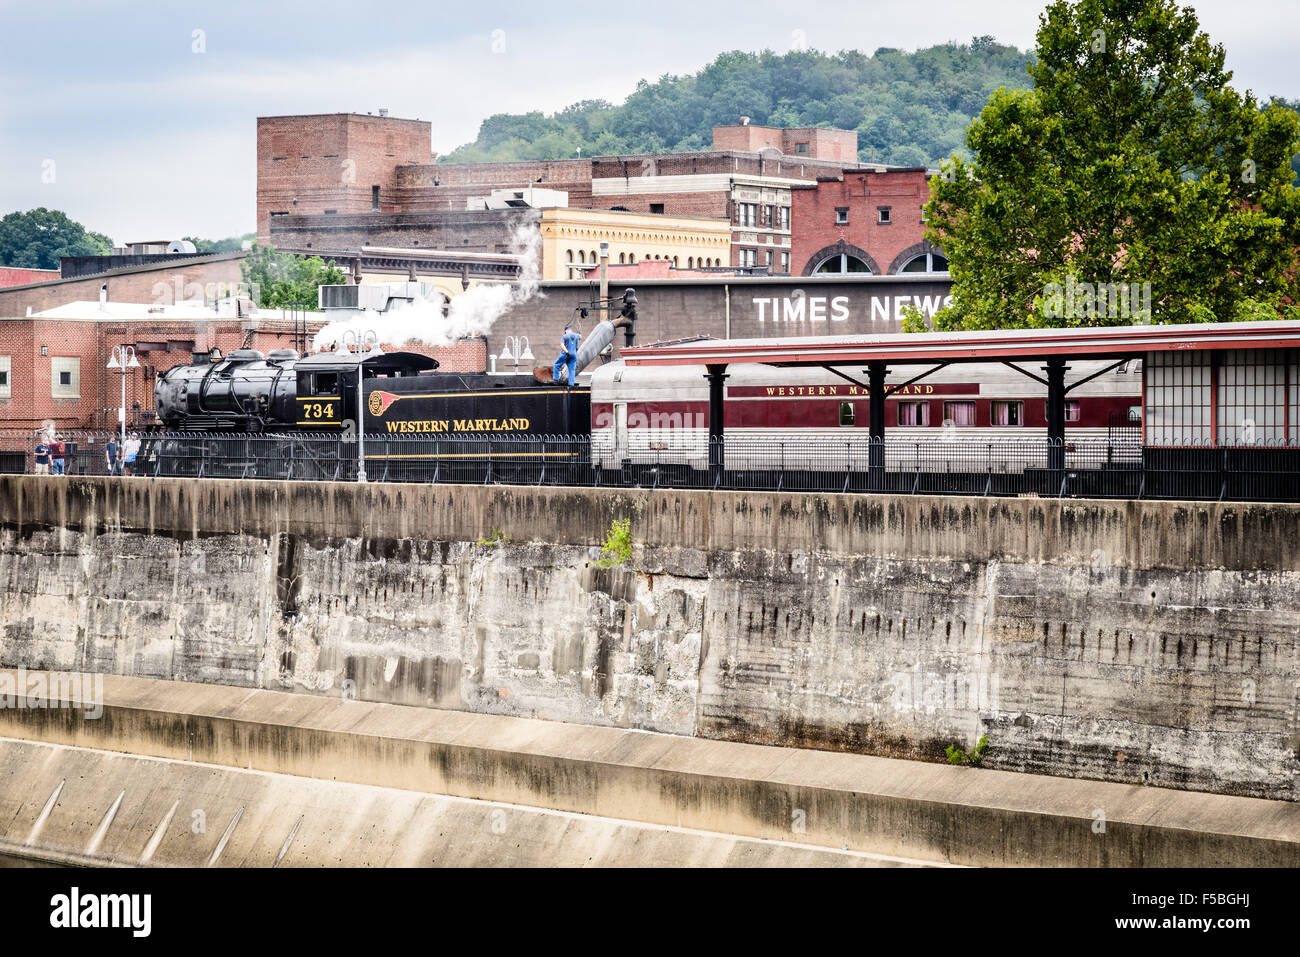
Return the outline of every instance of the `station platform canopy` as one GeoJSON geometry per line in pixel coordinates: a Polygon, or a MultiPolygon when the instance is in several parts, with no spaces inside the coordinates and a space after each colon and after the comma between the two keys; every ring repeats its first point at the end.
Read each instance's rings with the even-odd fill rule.
{"type": "Polygon", "coordinates": [[[622,350],[621,356],[628,365],[722,365],[756,363],[784,366],[864,365],[881,360],[892,365],[964,362],[1000,362],[1052,356],[1076,358],[1137,357],[1150,352],[1201,350],[1250,350],[1300,347],[1300,320],[1276,320],[1257,322],[1026,329],[950,332],[902,333],[861,336],[807,336],[746,339],[697,339],[645,345],[622,350]]]}
{"type": "MultiPolygon", "coordinates": [[[[864,389],[869,398],[869,435],[875,443],[886,436],[885,402],[877,401],[954,363],[1000,363],[1045,386],[1047,429],[1053,469],[1064,467],[1065,403],[1069,392],[1133,359],[1142,359],[1143,393],[1143,441],[1164,445],[1232,445],[1243,435],[1284,446],[1300,445],[1300,320],[1275,320],[1256,322],[1055,328],[865,335],[680,340],[624,349],[620,355],[629,366],[703,365],[709,385],[709,436],[721,448],[726,372],[730,365],[758,363],[781,367],[819,367],[864,389]],[[889,370],[902,366],[928,366],[901,383],[888,383],[889,370]],[[1106,367],[1069,376],[1071,364],[1099,360],[1106,367]]],[[[883,474],[883,448],[873,444],[871,470],[883,474]]],[[[720,451],[713,464],[722,465],[720,451]]]]}

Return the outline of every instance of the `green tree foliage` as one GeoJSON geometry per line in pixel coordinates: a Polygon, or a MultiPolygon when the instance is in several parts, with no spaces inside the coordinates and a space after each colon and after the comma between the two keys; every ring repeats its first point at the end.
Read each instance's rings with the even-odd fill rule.
{"type": "Polygon", "coordinates": [[[197,252],[203,254],[214,253],[237,252],[243,250],[243,242],[255,239],[256,233],[248,233],[241,236],[236,236],[214,241],[192,236],[182,237],[194,244],[197,252]]]}
{"type": "Polygon", "coordinates": [[[724,53],[698,73],[686,76],[665,75],[653,82],[643,80],[621,106],[599,100],[579,102],[556,114],[497,114],[483,121],[477,139],[443,157],[442,161],[499,161],[707,149],[713,125],[733,125],[744,114],[759,126],[834,126],[858,131],[861,159],[903,165],[931,165],[961,147],[966,127],[998,87],[1027,87],[1029,54],[980,36],[967,45],[949,44],[908,53],[884,48],[869,56],[854,50],[830,55],[815,51],[724,53]]]}
{"type": "Polygon", "coordinates": [[[999,89],[970,128],[965,142],[975,158],[953,157],[933,180],[927,234],[949,254],[955,303],[936,317],[937,327],[975,329],[1004,327],[1124,324],[1144,318],[1081,294],[1063,317],[1056,291],[1078,283],[1129,293],[1130,304],[1149,282],[1150,316],[1164,322],[1223,320],[1259,315],[1261,305],[1277,310],[1297,301],[1297,246],[1300,241],[1300,204],[1293,183],[1292,159],[1300,150],[1297,113],[1277,103],[1261,109],[1252,96],[1231,89],[1222,49],[1201,32],[1194,12],[1169,0],[1056,0],[1041,15],[1032,91],[999,89]]]}
{"type": "Polygon", "coordinates": [[[112,249],[112,240],[103,234],[87,231],[83,225],[71,219],[61,211],[41,207],[24,212],[13,212],[0,219],[0,265],[29,268],[58,269],[63,256],[110,254],[112,249]]]}
{"type": "Polygon", "coordinates": [[[273,247],[255,244],[240,266],[244,281],[260,288],[258,305],[269,308],[304,303],[314,310],[318,299],[318,286],[346,283],[348,276],[341,270],[327,263],[320,257],[304,257],[275,251],[273,247]]]}

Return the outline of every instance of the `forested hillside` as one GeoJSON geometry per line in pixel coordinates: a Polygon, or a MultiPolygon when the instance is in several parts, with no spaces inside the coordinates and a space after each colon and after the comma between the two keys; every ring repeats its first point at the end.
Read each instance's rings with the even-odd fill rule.
{"type": "Polygon", "coordinates": [[[1029,88],[1030,82],[1025,69],[1032,55],[984,36],[965,44],[940,45],[910,53],[884,47],[870,56],[853,50],[829,55],[812,50],[783,54],[726,52],[693,76],[664,76],[652,84],[643,80],[621,106],[599,100],[579,102],[550,117],[540,112],[495,115],[483,121],[477,139],[442,158],[445,162],[564,158],[578,156],[708,149],[713,125],[733,124],[744,114],[759,126],[829,126],[858,130],[861,159],[901,165],[932,165],[963,146],[965,129],[998,87],[1029,88]]]}

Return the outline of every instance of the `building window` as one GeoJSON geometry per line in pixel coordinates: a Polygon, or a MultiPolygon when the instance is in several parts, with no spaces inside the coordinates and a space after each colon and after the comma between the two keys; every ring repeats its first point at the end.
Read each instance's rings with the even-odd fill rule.
{"type": "Polygon", "coordinates": [[[628,260],[629,264],[635,264],[636,262],[635,253],[628,253],[628,260]]]}
{"type": "Polygon", "coordinates": [[[271,218],[284,217],[290,214],[286,211],[273,211],[269,214],[271,218]]]}
{"type": "Polygon", "coordinates": [[[566,251],[566,256],[567,262],[571,264],[574,262],[574,254],[571,249],[566,251]]]}
{"type": "Polygon", "coordinates": [[[795,145],[795,151],[796,155],[805,156],[809,154],[809,142],[797,142],[795,145]]]}
{"type": "Polygon", "coordinates": [[[846,426],[850,427],[855,425],[855,418],[854,403],[850,402],[841,402],[839,405],[839,422],[840,426],[846,426]]]}
{"type": "Polygon", "coordinates": [[[11,371],[11,357],[4,356],[0,358],[0,398],[11,398],[11,393],[10,373],[11,371]]]}
{"type": "Polygon", "coordinates": [[[380,210],[380,186],[376,185],[372,185],[372,210],[380,210]]]}
{"type": "Polygon", "coordinates": [[[788,274],[790,270],[790,253],[784,251],[781,255],[781,272],[788,274]]]}
{"type": "Polygon", "coordinates": [[[997,426],[1015,427],[1023,424],[1022,407],[1023,403],[1019,401],[992,401],[990,409],[990,425],[997,426]]]}
{"type": "Polygon", "coordinates": [[[929,403],[922,401],[899,401],[898,406],[898,426],[929,426],[929,403]]]}
{"type": "Polygon", "coordinates": [[[779,228],[783,230],[788,230],[790,227],[790,207],[783,207],[780,208],[779,223],[779,228]]]}
{"type": "Polygon", "coordinates": [[[589,254],[589,262],[594,263],[592,264],[598,263],[599,259],[596,250],[592,249],[589,254]]]}
{"type": "Polygon", "coordinates": [[[871,273],[870,266],[860,258],[847,253],[830,255],[820,262],[813,270],[814,274],[833,273],[871,273]]]}
{"type": "Polygon", "coordinates": [[[653,214],[664,214],[665,210],[665,203],[650,203],[650,212],[653,214]]]}
{"type": "Polygon", "coordinates": [[[847,225],[849,210],[847,207],[837,207],[835,211],[835,225],[847,225]]]}
{"type": "Polygon", "coordinates": [[[891,220],[891,207],[878,207],[878,223],[883,225],[890,224],[891,220]]]}
{"type": "Polygon", "coordinates": [[[324,215],[337,215],[337,209],[328,209],[324,210],[324,215]]]}
{"type": "Polygon", "coordinates": [[[626,253],[619,253],[619,264],[626,264],[626,253]]]}
{"type": "Polygon", "coordinates": [[[976,413],[976,402],[967,400],[960,401],[948,401],[943,403],[944,415],[944,425],[956,427],[971,427],[975,425],[976,413]]]}
{"type": "Polygon", "coordinates": [[[948,260],[941,254],[932,251],[916,256],[909,260],[899,269],[899,273],[947,273],[949,269],[948,260]]]}
{"type": "Polygon", "coordinates": [[[79,370],[80,364],[80,359],[75,357],[52,357],[51,362],[52,381],[51,394],[53,398],[80,398],[79,386],[80,382],[79,370]]]}

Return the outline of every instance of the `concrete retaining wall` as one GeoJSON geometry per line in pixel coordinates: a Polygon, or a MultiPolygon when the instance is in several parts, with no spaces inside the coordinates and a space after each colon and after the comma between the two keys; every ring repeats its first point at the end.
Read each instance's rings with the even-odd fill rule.
{"type": "Polygon", "coordinates": [[[1300,508],[1293,506],[474,487],[87,479],[0,477],[1,665],[153,676],[766,743],[942,760],[944,747],[990,736],[992,767],[1295,800],[1300,616],[1300,508]],[[612,518],[631,517],[639,571],[590,564],[612,518]]]}
{"type": "Polygon", "coordinates": [[[353,855],[405,863],[427,851],[450,863],[537,862],[560,842],[552,822],[512,810],[503,822],[517,844],[509,851],[485,823],[486,807],[452,809],[443,823],[453,840],[442,841],[424,832],[428,814],[408,818],[411,802],[392,792],[410,791],[549,809],[572,816],[572,841],[552,862],[582,864],[582,854],[598,851],[612,863],[626,863],[641,840],[648,855],[723,855],[722,863],[784,863],[789,849],[728,844],[703,829],[765,842],[794,842],[803,856],[816,846],[884,856],[882,863],[919,860],[977,866],[1294,867],[1300,865],[1300,804],[940,765],[859,755],[704,740],[627,730],[167,681],[111,677],[103,679],[103,714],[89,721],[77,709],[43,707],[29,695],[0,715],[0,807],[8,829],[0,829],[0,850],[26,838],[49,849],[86,847],[103,830],[99,849],[134,864],[156,834],[158,851],[188,862],[216,850],[221,829],[232,828],[231,863],[267,864],[289,835],[295,813],[302,817],[295,853],[332,852],[340,865],[353,855]],[[10,768],[33,768],[31,740],[73,749],[48,753],[36,770],[6,776],[6,752],[14,754],[10,768]],[[638,822],[688,830],[674,840],[616,823],[638,822]],[[277,781],[257,782],[221,772],[224,767],[271,773],[277,781]],[[185,824],[201,809],[212,833],[197,840],[185,824]],[[368,797],[337,786],[344,782],[370,784],[368,797]],[[176,762],[181,768],[151,767],[143,755],[176,762]],[[122,805],[106,827],[112,802],[120,792],[122,805]],[[166,823],[167,805],[174,801],[178,812],[166,823]]]}

